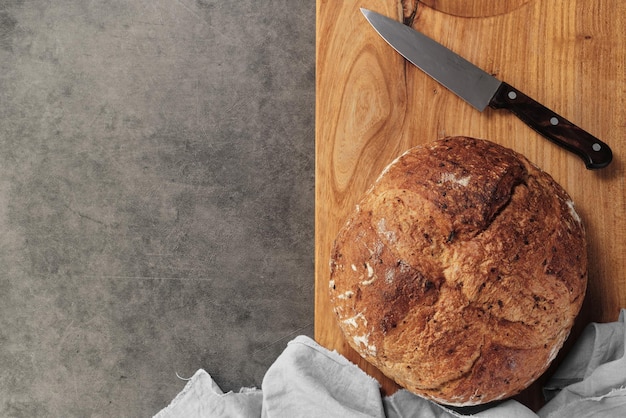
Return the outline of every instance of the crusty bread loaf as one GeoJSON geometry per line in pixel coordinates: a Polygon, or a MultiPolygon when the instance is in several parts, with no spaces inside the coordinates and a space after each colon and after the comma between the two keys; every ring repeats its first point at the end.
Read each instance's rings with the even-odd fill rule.
{"type": "Polygon", "coordinates": [[[460,406],[480,404],[514,395],[525,388],[544,372],[566,339],[583,301],[587,282],[587,258],[584,228],[566,192],[547,174],[516,152],[488,141],[463,137],[453,137],[411,149],[388,166],[360,203],[336,239],[331,258],[330,297],[341,328],[351,346],[385,374],[410,391],[444,404],[460,406]]]}

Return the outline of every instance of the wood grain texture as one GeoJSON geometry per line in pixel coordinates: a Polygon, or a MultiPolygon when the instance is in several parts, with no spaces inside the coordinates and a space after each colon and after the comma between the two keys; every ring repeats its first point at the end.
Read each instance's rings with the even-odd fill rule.
{"type": "MultiPolygon", "coordinates": [[[[570,194],[586,226],[589,244],[589,283],[586,301],[571,339],[590,321],[616,321],[621,307],[626,307],[626,197],[624,155],[626,151],[626,12],[626,3],[616,0],[589,2],[578,0],[538,0],[518,1],[517,7],[497,13],[488,13],[487,0],[480,0],[481,8],[462,9],[469,2],[448,0],[445,8],[413,1],[348,0],[340,1],[317,0],[316,159],[316,266],[315,339],[323,345],[340,352],[379,380],[385,393],[391,393],[398,387],[363,361],[346,344],[336,323],[328,298],[329,256],[333,240],[348,215],[385,166],[408,148],[449,135],[462,135],[489,139],[522,153],[554,177],[570,194]],[[403,59],[377,35],[360,13],[361,6],[406,22],[503,80],[508,82],[610,145],[615,157],[609,167],[596,171],[587,171],[579,158],[541,137],[510,113],[491,109],[478,112],[403,59]]],[[[539,382],[519,398],[533,409],[540,407],[539,382]]],[[[494,8],[501,7],[499,0],[491,0],[494,8]]]]}
{"type": "MultiPolygon", "coordinates": [[[[422,0],[421,3],[441,12],[457,16],[468,17],[483,17],[499,15],[510,12],[525,4],[531,0],[510,0],[504,1],[482,0],[462,1],[464,0],[422,0]]],[[[406,1],[402,3],[408,3],[406,1]]]]}

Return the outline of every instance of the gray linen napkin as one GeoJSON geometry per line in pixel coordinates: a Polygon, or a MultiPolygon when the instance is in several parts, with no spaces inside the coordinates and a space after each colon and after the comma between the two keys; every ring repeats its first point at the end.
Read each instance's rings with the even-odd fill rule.
{"type": "Polygon", "coordinates": [[[333,417],[344,418],[359,417],[394,418],[415,417],[440,418],[472,416],[482,418],[496,417],[519,418],[557,418],[626,417],[626,360],[624,356],[626,320],[626,310],[622,310],[618,322],[603,324],[589,324],[568,356],[544,388],[549,402],[536,414],[516,401],[509,400],[473,415],[462,411],[449,409],[402,390],[389,397],[381,397],[378,383],[338,353],[325,349],[308,337],[300,336],[289,342],[286,348],[266,373],[261,389],[244,388],[237,392],[224,393],[205,370],[198,370],[171,404],[157,414],[154,418],[245,417],[275,418],[280,417],[333,417]]]}

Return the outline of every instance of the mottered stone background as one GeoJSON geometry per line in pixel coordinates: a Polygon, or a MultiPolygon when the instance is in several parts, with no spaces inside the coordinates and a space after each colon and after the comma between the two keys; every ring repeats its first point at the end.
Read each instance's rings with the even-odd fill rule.
{"type": "Polygon", "coordinates": [[[166,406],[181,389],[197,368],[206,368],[225,391],[260,385],[265,371],[295,335],[313,335],[315,1],[89,0],[7,0],[0,2],[0,371],[0,417],[65,416],[150,416],[166,406]]]}

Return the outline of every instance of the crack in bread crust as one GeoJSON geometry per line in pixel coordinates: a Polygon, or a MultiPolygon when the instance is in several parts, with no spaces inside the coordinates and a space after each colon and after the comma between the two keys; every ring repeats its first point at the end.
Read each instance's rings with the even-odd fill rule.
{"type": "Polygon", "coordinates": [[[587,278],[586,243],[584,229],[568,195],[552,178],[515,152],[487,141],[463,137],[454,137],[409,150],[386,168],[338,235],[331,256],[330,297],[343,332],[355,350],[390,377],[413,392],[452,405],[487,402],[516,394],[528,385],[546,369],[567,336],[584,297],[587,278]]]}

